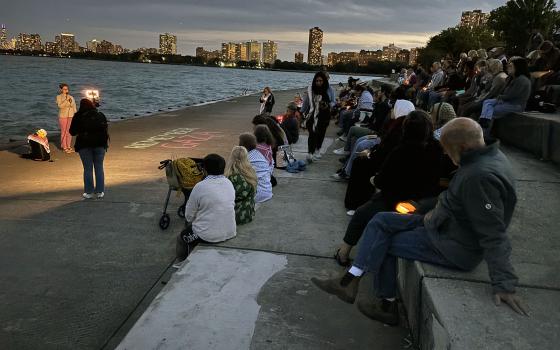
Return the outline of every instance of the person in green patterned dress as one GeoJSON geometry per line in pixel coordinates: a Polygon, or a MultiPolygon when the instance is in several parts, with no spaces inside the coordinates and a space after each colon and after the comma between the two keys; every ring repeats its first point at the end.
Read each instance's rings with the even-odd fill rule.
{"type": "Polygon", "coordinates": [[[236,196],[235,201],[235,206],[236,222],[238,226],[252,221],[255,211],[255,197],[257,185],[257,176],[248,159],[248,153],[244,146],[235,146],[232,150],[231,154],[226,164],[225,175],[232,183],[234,187],[236,196]]]}

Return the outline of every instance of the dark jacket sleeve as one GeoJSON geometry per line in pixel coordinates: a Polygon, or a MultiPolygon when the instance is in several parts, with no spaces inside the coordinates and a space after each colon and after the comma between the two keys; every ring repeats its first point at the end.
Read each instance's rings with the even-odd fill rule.
{"type": "Polygon", "coordinates": [[[81,115],[77,114],[72,119],[72,121],[69,129],[69,133],[73,136],[74,136],[78,135],[81,131],[81,115]]]}
{"type": "Polygon", "coordinates": [[[464,206],[468,220],[472,223],[473,234],[477,235],[480,245],[484,252],[484,258],[487,263],[490,279],[495,292],[515,292],[515,286],[518,280],[510,260],[511,248],[510,241],[506,233],[506,224],[504,218],[504,201],[506,188],[497,176],[490,175],[482,177],[475,177],[465,182],[462,196],[466,201],[464,206]]]}

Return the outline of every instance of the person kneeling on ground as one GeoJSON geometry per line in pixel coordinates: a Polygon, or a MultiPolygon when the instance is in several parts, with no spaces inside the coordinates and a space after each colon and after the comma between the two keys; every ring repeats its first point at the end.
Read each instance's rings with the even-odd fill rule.
{"type": "Polygon", "coordinates": [[[235,206],[235,191],[231,182],[224,176],[225,162],[224,158],[216,154],[209,154],[203,160],[204,171],[207,175],[203,180],[195,185],[186,204],[185,212],[186,228],[178,235],[176,243],[176,260],[175,267],[179,267],[180,263],[184,261],[198,243],[215,243],[227,240],[236,236],[235,206]]]}
{"type": "Polygon", "coordinates": [[[467,118],[458,118],[451,121],[442,129],[441,142],[446,152],[459,168],[447,190],[442,192],[435,207],[424,216],[384,212],[376,215],[368,224],[359,247],[359,252],[351,268],[340,278],[321,280],[312,277],[312,282],[321,289],[349,303],[355,303],[359,281],[366,269],[374,273],[374,291],[379,299],[375,302],[358,302],[358,309],[369,318],[393,325],[398,325],[398,311],[395,299],[397,291],[397,257],[440,265],[463,270],[472,270],[484,259],[487,264],[494,295],[494,301],[498,305],[503,301],[520,314],[527,315],[527,311],[515,293],[515,286],[518,280],[510,260],[511,244],[506,232],[512,217],[516,202],[513,173],[509,161],[499,149],[497,140],[485,146],[482,129],[475,121],[467,118]]]}
{"type": "Polygon", "coordinates": [[[243,147],[239,146],[235,146],[232,150],[231,154],[227,162],[226,167],[225,174],[232,183],[234,187],[236,196],[235,201],[235,206],[236,222],[238,226],[252,221],[255,214],[255,195],[257,187],[257,176],[248,159],[248,151],[243,147]]]}
{"type": "Polygon", "coordinates": [[[272,190],[271,176],[274,168],[269,165],[269,161],[267,159],[257,148],[257,141],[255,135],[248,133],[244,133],[239,136],[239,146],[243,146],[248,152],[248,159],[256,173],[257,177],[257,187],[255,199],[255,203],[261,203],[271,199],[273,195],[272,190]]]}

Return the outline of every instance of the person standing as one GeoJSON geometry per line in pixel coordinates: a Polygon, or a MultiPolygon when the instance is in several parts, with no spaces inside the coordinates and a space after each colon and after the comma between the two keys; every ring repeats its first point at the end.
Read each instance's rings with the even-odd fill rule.
{"type": "Polygon", "coordinates": [[[265,114],[269,115],[272,113],[272,109],[275,103],[274,96],[271,91],[270,87],[265,87],[261,96],[259,100],[260,102],[260,106],[259,115],[265,114]]]}
{"type": "Polygon", "coordinates": [[[61,148],[64,152],[68,153],[72,153],[71,143],[72,139],[69,130],[73,117],[76,112],[77,107],[74,99],[69,93],[69,86],[65,83],[61,83],[59,86],[60,90],[60,94],[56,98],[57,105],[59,110],[58,117],[59,115],[59,123],[61,134],[60,138],[61,140],[61,148]]]}
{"type": "Polygon", "coordinates": [[[308,87],[308,91],[304,98],[304,104],[302,108],[303,115],[306,115],[306,126],[309,133],[308,140],[308,152],[307,161],[318,161],[321,157],[320,150],[322,146],[329,123],[330,119],[332,103],[331,96],[331,90],[329,85],[327,76],[322,72],[317,72],[314,77],[311,86],[308,87]]]}
{"type": "Polygon", "coordinates": [[[80,107],[73,119],[68,132],[73,136],[76,136],[75,149],[79,154],[84,168],[84,190],[83,197],[86,199],[96,198],[100,199],[104,197],[104,172],[103,165],[105,154],[107,150],[109,137],[107,120],[104,114],[98,111],[93,101],[84,98],[80,102],[80,107]],[[94,183],[94,170],[95,172],[95,186],[94,183]]]}

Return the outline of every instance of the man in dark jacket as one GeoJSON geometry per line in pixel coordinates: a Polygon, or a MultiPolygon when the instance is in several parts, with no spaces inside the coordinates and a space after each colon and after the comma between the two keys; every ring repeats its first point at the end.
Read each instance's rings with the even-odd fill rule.
{"type": "Polygon", "coordinates": [[[442,192],[434,209],[424,215],[406,215],[395,213],[379,213],[369,223],[360,242],[359,252],[352,266],[342,278],[323,280],[311,279],[320,288],[351,304],[355,301],[360,276],[367,270],[374,272],[374,289],[380,302],[358,302],[359,310],[370,318],[394,325],[399,324],[396,300],[396,269],[397,257],[421,261],[463,270],[472,270],[484,259],[487,264],[496,304],[504,302],[521,314],[527,315],[524,306],[515,294],[516,276],[510,261],[511,246],[506,231],[511,219],[516,203],[513,173],[506,157],[498,148],[498,143],[485,144],[481,127],[473,120],[466,118],[457,118],[445,125],[442,131],[441,142],[446,152],[459,168],[446,191],[442,192]]]}

